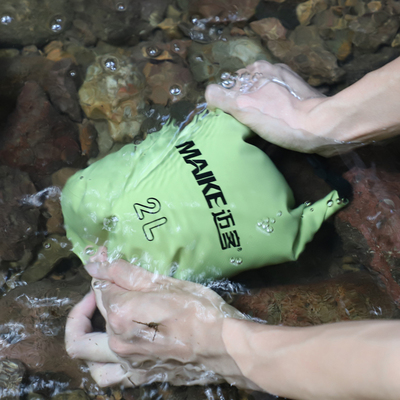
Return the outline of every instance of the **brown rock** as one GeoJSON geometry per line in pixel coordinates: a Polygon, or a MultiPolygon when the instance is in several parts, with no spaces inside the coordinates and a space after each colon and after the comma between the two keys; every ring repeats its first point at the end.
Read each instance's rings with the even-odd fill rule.
{"type": "Polygon", "coordinates": [[[308,0],[308,1],[301,3],[297,6],[296,11],[297,17],[301,25],[308,25],[311,21],[311,20],[317,13],[327,9],[328,6],[326,0],[308,0]]]}
{"type": "Polygon", "coordinates": [[[380,280],[396,303],[400,304],[400,197],[400,174],[370,169],[354,168],[345,174],[345,178],[353,185],[354,197],[348,207],[338,213],[336,223],[345,245],[351,247],[351,251],[359,257],[360,261],[376,273],[380,280]],[[354,240],[360,250],[354,249],[354,240]]]}
{"type": "Polygon", "coordinates": [[[84,119],[82,123],[78,125],[79,131],[79,139],[81,147],[82,154],[90,158],[98,156],[98,147],[96,139],[97,139],[97,132],[94,126],[88,119],[84,119]]]}
{"type": "Polygon", "coordinates": [[[334,322],[353,320],[385,318],[391,318],[394,313],[394,306],[389,296],[379,288],[369,275],[365,273],[355,273],[353,274],[345,274],[337,278],[326,281],[304,285],[290,285],[271,288],[264,288],[257,291],[253,291],[248,295],[242,295],[237,297],[232,305],[241,311],[253,317],[262,319],[271,324],[276,324],[288,326],[308,326],[334,322]]]}
{"type": "Polygon", "coordinates": [[[189,11],[191,15],[199,15],[211,22],[217,23],[220,22],[235,22],[248,20],[250,18],[254,15],[256,7],[260,0],[189,0],[189,11]]]}
{"type": "Polygon", "coordinates": [[[39,209],[31,206],[24,205],[24,197],[35,194],[36,190],[27,173],[4,166],[0,166],[0,260],[11,261],[16,261],[22,258],[25,252],[29,252],[39,243],[40,239],[37,234],[38,227],[39,209]]]}
{"type": "Polygon", "coordinates": [[[260,20],[249,23],[254,32],[258,34],[263,40],[270,40],[285,39],[287,30],[283,26],[277,18],[265,18],[260,20]]]}
{"type": "Polygon", "coordinates": [[[42,90],[36,82],[27,82],[18,98],[16,109],[9,118],[7,126],[4,130],[0,142],[0,158],[3,164],[28,172],[32,180],[41,187],[47,186],[51,174],[61,167],[73,164],[81,160],[81,151],[77,141],[78,137],[77,127],[68,117],[60,115],[53,107],[42,90]]]}

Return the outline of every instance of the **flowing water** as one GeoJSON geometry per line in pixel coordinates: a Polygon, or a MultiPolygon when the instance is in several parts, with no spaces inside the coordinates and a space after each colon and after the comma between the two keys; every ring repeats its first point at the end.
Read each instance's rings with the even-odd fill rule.
{"type": "MultiPolygon", "coordinates": [[[[332,95],[400,55],[399,21],[400,8],[396,1],[379,2],[328,0],[317,3],[295,1],[151,0],[60,0],[54,1],[24,0],[2,0],[0,6],[0,291],[0,398],[43,399],[222,399],[269,399],[277,397],[265,393],[241,390],[227,384],[205,384],[186,387],[151,381],[133,388],[115,386],[101,388],[94,382],[85,363],[68,357],[64,343],[64,331],[69,311],[90,289],[90,279],[65,234],[59,197],[66,180],[74,173],[131,143],[138,146],[173,118],[181,129],[205,110],[204,91],[208,84],[217,83],[233,93],[252,93],[273,82],[281,86],[297,99],[332,95]],[[246,66],[258,60],[285,63],[312,85],[303,93],[280,76],[244,70],[246,66]]],[[[209,282],[208,286],[241,311],[260,323],[307,326],[337,321],[399,317],[400,289],[400,231],[399,140],[395,139],[326,160],[285,150],[254,137],[249,141],[264,151],[283,174],[293,191],[296,202],[309,208],[334,187],[350,194],[344,178],[351,184],[353,194],[349,205],[325,223],[297,261],[250,270],[230,278],[209,282]]],[[[91,320],[95,331],[104,331],[104,319],[97,311],[91,320]]],[[[104,229],[111,232],[118,220],[110,218],[104,229]]],[[[242,265],[242,257],[235,257],[232,264],[242,265]]],[[[149,326],[152,338],[158,332],[149,326]]],[[[172,276],[180,265],[173,265],[172,276]]]]}

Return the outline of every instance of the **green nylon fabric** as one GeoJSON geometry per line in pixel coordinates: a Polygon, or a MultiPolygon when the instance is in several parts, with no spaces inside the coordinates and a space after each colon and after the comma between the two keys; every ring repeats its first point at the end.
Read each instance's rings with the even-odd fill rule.
{"type": "Polygon", "coordinates": [[[173,123],[166,124],[159,132],[151,134],[139,145],[130,144],[79,172],[69,179],[62,193],[62,207],[68,237],[73,244],[73,251],[86,263],[90,254],[101,245],[107,245],[110,260],[122,258],[155,272],[179,278],[203,282],[209,279],[228,277],[245,270],[296,259],[324,221],[344,205],[337,203],[338,195],[335,190],[311,206],[301,205],[295,208],[293,195],[285,180],[268,157],[261,150],[245,141],[252,133],[248,128],[220,110],[200,114],[180,132],[173,123]]]}

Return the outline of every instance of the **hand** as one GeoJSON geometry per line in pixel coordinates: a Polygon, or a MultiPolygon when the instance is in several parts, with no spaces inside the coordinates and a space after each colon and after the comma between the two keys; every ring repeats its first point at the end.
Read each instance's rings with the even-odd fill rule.
{"type": "Polygon", "coordinates": [[[93,277],[93,291],[89,294],[71,311],[66,328],[66,347],[70,356],[87,360],[92,376],[101,387],[119,383],[127,387],[155,381],[168,381],[176,385],[186,385],[203,384],[225,380],[240,387],[257,388],[244,378],[233,359],[227,354],[222,337],[222,326],[225,318],[245,318],[240,312],[227,304],[213,291],[201,285],[154,274],[121,260],[110,263],[105,261],[89,263],[85,268],[93,277]],[[106,321],[106,333],[92,332],[90,319],[96,307],[96,301],[99,309],[106,321]]]}
{"type": "Polygon", "coordinates": [[[299,76],[284,64],[277,64],[273,65],[265,61],[258,61],[241,70],[237,71],[236,76],[227,81],[234,87],[227,89],[215,84],[209,85],[206,91],[206,100],[210,109],[219,108],[233,116],[241,122],[249,127],[263,138],[282,147],[306,153],[318,153],[325,156],[334,154],[339,143],[333,139],[318,136],[309,117],[309,111],[326,100],[327,98],[309,85],[299,76]]]}

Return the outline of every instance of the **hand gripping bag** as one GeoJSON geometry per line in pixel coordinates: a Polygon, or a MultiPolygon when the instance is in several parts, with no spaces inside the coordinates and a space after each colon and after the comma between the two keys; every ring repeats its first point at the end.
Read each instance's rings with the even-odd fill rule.
{"type": "Polygon", "coordinates": [[[180,132],[171,121],[159,131],[150,135],[139,145],[130,144],[79,172],[69,179],[62,193],[62,207],[68,237],[73,244],[73,250],[85,263],[99,245],[107,245],[109,259],[122,258],[152,271],[182,279],[200,281],[231,276],[244,270],[296,259],[324,221],[342,206],[335,190],[309,207],[303,204],[294,209],[293,195],[285,180],[268,157],[258,148],[244,141],[252,134],[248,128],[220,110],[200,114],[180,132]]]}

